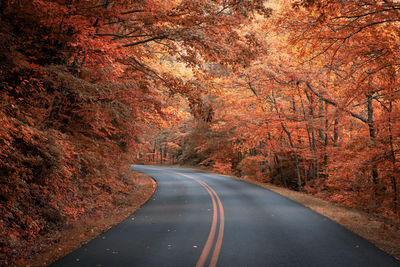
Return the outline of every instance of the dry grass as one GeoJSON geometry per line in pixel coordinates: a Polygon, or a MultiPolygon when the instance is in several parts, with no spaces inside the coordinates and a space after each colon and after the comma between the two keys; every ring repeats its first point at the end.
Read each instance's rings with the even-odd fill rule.
{"type": "Polygon", "coordinates": [[[110,228],[114,226],[129,216],[144,204],[151,196],[154,193],[156,185],[155,181],[146,175],[132,172],[132,178],[136,185],[128,196],[118,199],[118,206],[113,210],[102,211],[99,215],[94,214],[89,214],[69,227],[50,236],[44,237],[39,242],[43,243],[43,250],[27,262],[22,265],[27,266],[45,266],[66,255],[85,244],[110,228]]]}

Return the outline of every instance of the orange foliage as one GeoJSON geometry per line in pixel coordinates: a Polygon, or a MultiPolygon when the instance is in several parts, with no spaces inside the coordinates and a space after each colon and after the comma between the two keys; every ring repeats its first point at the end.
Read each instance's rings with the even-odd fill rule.
{"type": "Polygon", "coordinates": [[[172,130],[180,133],[179,141],[168,134],[163,139],[179,144],[180,149],[170,153],[175,162],[205,165],[226,173],[229,165],[233,174],[242,175],[319,195],[346,206],[355,207],[391,220],[395,223],[400,222],[400,130],[399,54],[400,50],[398,25],[400,4],[395,1],[298,1],[284,1],[278,6],[270,18],[254,17],[253,21],[235,32],[240,36],[251,36],[259,51],[256,58],[249,57],[248,63],[239,68],[219,69],[217,65],[210,66],[206,84],[212,86],[204,98],[213,116],[194,117],[182,123],[191,127],[177,127],[172,130]]]}
{"type": "Polygon", "coordinates": [[[241,1],[152,1],[80,1],[21,0],[17,1],[0,1],[0,125],[0,242],[1,264],[22,263],[36,237],[58,229],[99,207],[107,207],[116,195],[127,192],[129,185],[122,170],[132,162],[135,155],[138,162],[196,164],[208,167],[220,173],[242,175],[323,196],[341,204],[359,208],[394,221],[399,221],[400,144],[399,35],[400,4],[394,1],[330,1],[308,0],[273,2],[274,13],[261,0],[241,1]]]}
{"type": "MultiPolygon", "coordinates": [[[[257,51],[257,46],[248,44],[254,41],[251,37],[238,35],[235,31],[257,14],[269,15],[261,0],[244,1],[125,1],[97,1],[8,0],[0,2],[0,122],[2,126],[0,131],[0,265],[24,263],[16,257],[27,256],[36,249],[32,245],[38,236],[48,234],[101,207],[108,207],[116,195],[126,192],[129,187],[122,170],[132,163],[134,154],[142,155],[146,144],[141,135],[152,132],[153,128],[168,124],[167,121],[180,116],[176,108],[180,99],[188,100],[188,107],[197,118],[206,121],[212,120],[213,110],[202,96],[209,90],[206,86],[207,66],[214,64],[236,68],[248,64],[257,51]],[[179,76],[173,67],[179,64],[182,72],[179,76]],[[167,65],[165,61],[178,63],[167,65]]],[[[165,140],[158,144],[160,150],[178,152],[181,145],[165,140]]]]}

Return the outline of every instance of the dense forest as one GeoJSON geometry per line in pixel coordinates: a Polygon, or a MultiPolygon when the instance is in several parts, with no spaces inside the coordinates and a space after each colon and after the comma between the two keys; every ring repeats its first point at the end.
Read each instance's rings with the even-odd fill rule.
{"type": "Polygon", "coordinates": [[[269,182],[296,190],[315,194],[346,206],[359,208],[374,215],[399,222],[400,205],[399,201],[400,155],[399,144],[400,138],[398,73],[399,29],[399,4],[391,1],[297,1],[286,3],[277,1],[270,5],[273,11],[268,18],[257,17],[250,23],[237,31],[244,34],[250,31],[262,51],[252,55],[251,62],[240,68],[226,70],[223,66],[214,64],[209,67],[208,91],[201,96],[207,112],[201,116],[184,118],[181,122],[165,128],[156,135],[148,136],[147,152],[139,156],[145,161],[172,164],[202,165],[221,173],[245,176],[264,182],[269,182]]]}
{"type": "Polygon", "coordinates": [[[397,77],[400,61],[400,4],[393,0],[322,1],[318,0],[271,1],[257,0],[170,0],[105,0],[89,1],[67,0],[0,0],[0,192],[0,259],[19,260],[21,248],[26,251],[36,239],[113,202],[115,195],[127,193],[129,183],[125,175],[131,163],[196,165],[206,167],[220,173],[247,177],[263,182],[268,182],[322,197],[349,207],[357,208],[395,224],[400,223],[400,91],[397,77]]]}

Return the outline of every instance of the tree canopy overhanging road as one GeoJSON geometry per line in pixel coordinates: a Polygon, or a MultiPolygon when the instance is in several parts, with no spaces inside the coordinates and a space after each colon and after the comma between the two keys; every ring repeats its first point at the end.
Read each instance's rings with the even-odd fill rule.
{"type": "Polygon", "coordinates": [[[270,266],[400,266],[400,262],[365,240],[325,217],[318,214],[299,204],[266,189],[227,177],[190,170],[150,166],[134,165],[133,169],[153,177],[158,184],[155,194],[141,209],[116,226],[82,247],[53,264],[52,266],[270,266]]]}
{"type": "MultiPolygon", "coordinates": [[[[201,166],[220,174],[237,175],[317,196],[325,201],[359,211],[360,220],[342,216],[357,231],[396,258],[400,256],[400,0],[113,0],[0,0],[0,170],[0,266],[29,265],[47,265],[72,240],[81,245],[82,238],[70,238],[69,232],[85,237],[85,230],[108,225],[107,219],[119,217],[112,211],[124,212],[123,206],[135,206],[148,196],[144,185],[149,179],[130,171],[130,164],[201,166]],[[87,225],[99,219],[98,226],[87,225]]],[[[159,205],[162,212],[155,217],[175,216],[173,225],[179,237],[180,226],[188,228],[199,244],[188,244],[194,256],[176,257],[185,261],[192,257],[197,265],[244,264],[249,265],[256,259],[262,262],[298,261],[289,264],[302,264],[326,251],[322,248],[333,242],[325,230],[306,211],[293,214],[271,199],[271,193],[260,189],[250,191],[249,185],[232,181],[211,185],[223,178],[166,170],[164,175],[155,175],[161,186],[156,196],[140,213],[159,205]],[[169,205],[168,188],[180,189],[191,184],[191,192],[175,195],[190,203],[176,201],[176,215],[169,205]],[[180,183],[169,187],[162,183],[175,180],[180,183]],[[190,221],[192,212],[199,215],[195,223],[190,221]],[[237,241],[235,246],[228,242],[229,238],[237,241]]],[[[158,224],[143,227],[143,235],[156,243],[164,238],[158,224]],[[154,231],[160,235],[149,236],[154,231]]],[[[136,241],[140,218],[136,218],[127,232],[136,241]]],[[[333,246],[322,258],[328,261],[331,254],[336,261],[342,251],[333,246]]],[[[134,241],[130,254],[149,258],[134,241]]],[[[110,255],[123,259],[124,254],[121,249],[110,255]]],[[[168,242],[169,254],[177,248],[168,242]]],[[[164,259],[158,251],[153,258],[164,259]]],[[[344,242],[341,247],[356,245],[344,242]]]]}

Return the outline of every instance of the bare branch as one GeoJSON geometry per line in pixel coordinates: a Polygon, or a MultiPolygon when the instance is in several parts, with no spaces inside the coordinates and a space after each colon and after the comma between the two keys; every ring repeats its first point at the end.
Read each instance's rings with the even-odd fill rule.
{"type": "Polygon", "coordinates": [[[145,12],[145,10],[132,10],[123,12],[119,13],[122,14],[122,15],[134,13],[145,12]]]}
{"type": "Polygon", "coordinates": [[[123,45],[121,46],[124,47],[129,47],[138,45],[157,40],[161,40],[167,38],[166,36],[157,36],[147,39],[139,41],[136,42],[123,45]]]}
{"type": "Polygon", "coordinates": [[[332,100],[325,97],[321,94],[316,91],[307,80],[305,82],[309,90],[315,95],[325,102],[336,107],[341,110],[346,111],[344,112],[348,113],[355,118],[356,118],[365,123],[368,123],[368,120],[362,116],[351,111],[347,109],[340,107],[338,103],[332,100]]]}

